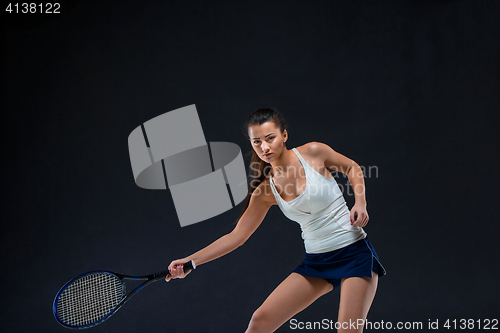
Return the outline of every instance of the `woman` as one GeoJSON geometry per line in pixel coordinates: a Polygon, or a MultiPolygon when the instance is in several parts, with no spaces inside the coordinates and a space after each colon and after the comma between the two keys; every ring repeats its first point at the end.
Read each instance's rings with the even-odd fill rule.
{"type": "Polygon", "coordinates": [[[243,244],[259,226],[272,205],[278,205],[285,215],[301,225],[306,252],[306,258],[270,295],[253,314],[246,332],[273,332],[296,314],[304,309],[321,296],[340,286],[341,292],[337,326],[339,332],[363,332],[362,324],[353,330],[352,322],[366,318],[377,288],[378,276],[386,274],[363,228],[369,219],[366,207],[363,172],[357,163],[338,153],[324,143],[312,142],[288,151],[285,144],[288,138],[283,118],[275,109],[264,108],[253,112],[247,122],[248,135],[253,148],[252,169],[252,184],[242,213],[234,230],[201,250],[185,258],[172,261],[169,267],[170,274],[166,278],[167,282],[174,278],[184,278],[188,273],[183,273],[182,264],[192,260],[195,267],[227,254],[243,244]],[[331,176],[330,169],[346,173],[354,191],[355,203],[350,212],[335,179],[331,176]]]}

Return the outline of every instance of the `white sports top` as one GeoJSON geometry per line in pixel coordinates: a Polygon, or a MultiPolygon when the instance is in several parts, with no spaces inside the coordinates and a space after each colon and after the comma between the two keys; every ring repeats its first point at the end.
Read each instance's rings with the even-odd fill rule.
{"type": "Polygon", "coordinates": [[[305,172],[306,180],[306,186],[304,191],[297,197],[288,202],[283,199],[276,190],[272,176],[270,175],[270,185],[278,205],[286,217],[298,223],[302,230],[302,237],[304,241],[305,249],[307,253],[322,253],[332,251],[346,246],[366,237],[366,232],[360,227],[350,225],[350,212],[347,206],[344,198],[335,179],[333,178],[327,178],[312,168],[302,157],[295,147],[293,150],[299,159],[305,172]]]}

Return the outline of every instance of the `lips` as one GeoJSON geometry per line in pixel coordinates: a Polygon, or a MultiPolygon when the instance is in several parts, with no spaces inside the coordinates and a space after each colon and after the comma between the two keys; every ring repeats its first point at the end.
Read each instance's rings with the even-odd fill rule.
{"type": "Polygon", "coordinates": [[[272,153],[268,153],[266,154],[262,155],[265,157],[269,157],[272,153]]]}

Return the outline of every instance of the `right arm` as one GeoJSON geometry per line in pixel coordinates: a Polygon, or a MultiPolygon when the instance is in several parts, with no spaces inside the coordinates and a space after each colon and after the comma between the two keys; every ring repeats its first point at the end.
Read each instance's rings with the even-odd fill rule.
{"type": "Polygon", "coordinates": [[[185,258],[172,261],[168,268],[171,273],[166,277],[167,283],[172,278],[183,278],[187,274],[184,274],[181,268],[176,266],[187,262],[193,260],[196,266],[200,265],[218,258],[234,250],[245,243],[246,241],[260,225],[271,206],[275,203],[275,199],[265,188],[270,185],[266,179],[258,186],[252,194],[247,208],[235,227],[232,232],[221,237],[209,245],[197,252],[185,258]]]}

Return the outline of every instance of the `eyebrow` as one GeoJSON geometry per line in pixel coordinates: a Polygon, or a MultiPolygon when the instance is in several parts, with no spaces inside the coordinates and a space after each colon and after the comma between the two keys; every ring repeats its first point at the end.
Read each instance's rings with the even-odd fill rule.
{"type": "MultiPolygon", "coordinates": [[[[267,137],[275,133],[273,132],[268,134],[264,137],[267,137]]],[[[252,141],[254,139],[260,139],[258,137],[254,137],[253,139],[252,137],[252,141]]]]}

